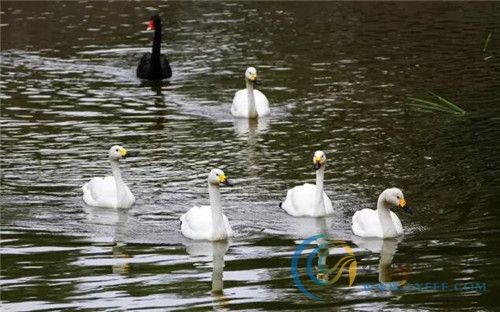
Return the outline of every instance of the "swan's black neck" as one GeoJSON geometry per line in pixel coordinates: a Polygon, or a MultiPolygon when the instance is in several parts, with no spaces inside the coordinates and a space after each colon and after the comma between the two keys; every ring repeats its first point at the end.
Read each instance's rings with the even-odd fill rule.
{"type": "Polygon", "coordinates": [[[161,27],[162,29],[161,20],[159,19],[155,19],[154,22],[154,27],[155,29],[153,43],[152,51],[151,64],[153,68],[157,66],[160,67],[160,63],[161,35],[161,27]]]}

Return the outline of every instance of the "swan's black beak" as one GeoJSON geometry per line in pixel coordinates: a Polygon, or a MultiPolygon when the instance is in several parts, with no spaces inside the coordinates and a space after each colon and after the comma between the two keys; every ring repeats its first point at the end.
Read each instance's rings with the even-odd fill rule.
{"type": "Polygon", "coordinates": [[[321,166],[322,165],[318,162],[314,162],[313,164],[313,168],[316,170],[319,170],[321,166]]]}
{"type": "Polygon", "coordinates": [[[124,154],[123,158],[133,157],[137,157],[139,155],[139,151],[127,151],[125,155],[124,154]]]}
{"type": "Polygon", "coordinates": [[[262,80],[256,79],[254,82],[255,85],[261,85],[262,84],[262,80]]]}
{"type": "Polygon", "coordinates": [[[401,198],[399,201],[399,208],[402,208],[404,212],[409,214],[412,215],[413,213],[413,212],[412,208],[408,205],[407,204],[404,198],[401,198]]]}
{"type": "Polygon", "coordinates": [[[226,179],[223,183],[223,185],[231,187],[234,186],[234,182],[230,179],[226,179]]]}
{"type": "Polygon", "coordinates": [[[403,206],[403,211],[411,215],[413,215],[413,211],[411,207],[407,205],[404,207],[403,206]]]}

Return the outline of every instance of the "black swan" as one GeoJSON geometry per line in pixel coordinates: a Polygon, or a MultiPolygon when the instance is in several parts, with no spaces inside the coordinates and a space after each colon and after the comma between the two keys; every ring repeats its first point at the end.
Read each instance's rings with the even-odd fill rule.
{"type": "Polygon", "coordinates": [[[140,61],[136,71],[136,74],[138,78],[153,80],[159,80],[172,77],[172,73],[171,68],[167,59],[164,55],[160,54],[161,42],[161,20],[158,15],[154,15],[149,19],[147,30],[154,30],[154,37],[153,42],[152,53],[148,53],[144,54],[140,61]]]}

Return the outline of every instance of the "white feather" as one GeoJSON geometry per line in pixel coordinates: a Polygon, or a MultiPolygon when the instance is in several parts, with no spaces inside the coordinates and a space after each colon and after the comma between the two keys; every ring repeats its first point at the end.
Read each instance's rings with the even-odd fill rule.
{"type": "MultiPolygon", "coordinates": [[[[217,237],[213,231],[212,216],[212,211],[210,206],[193,206],[188,212],[184,214],[180,217],[181,223],[181,231],[184,236],[191,239],[196,240],[206,240],[213,241],[220,240],[225,238],[217,237]]],[[[233,233],[227,217],[223,214],[223,219],[224,227],[227,233],[227,237],[232,237],[233,233]]]]}
{"type": "MultiPolygon", "coordinates": [[[[233,101],[232,105],[231,112],[234,117],[245,118],[252,118],[257,116],[249,116],[249,104],[248,93],[247,89],[243,89],[236,92],[233,101]]],[[[253,91],[255,100],[255,104],[257,111],[258,117],[266,116],[270,114],[269,102],[267,98],[261,91],[254,89],[253,91]]]]}
{"type": "MultiPolygon", "coordinates": [[[[370,237],[385,238],[383,232],[382,228],[377,211],[372,209],[363,209],[354,213],[352,220],[352,229],[355,235],[363,237],[370,237]]],[[[390,211],[391,217],[396,229],[397,235],[403,234],[403,228],[401,222],[398,217],[394,212],[390,211]]]]}
{"type": "Polygon", "coordinates": [[[127,204],[123,206],[118,206],[117,197],[116,185],[115,180],[113,176],[108,176],[104,177],[94,177],[82,187],[83,193],[83,199],[85,203],[91,206],[99,207],[112,208],[129,208],[135,203],[135,198],[128,187],[124,185],[126,193],[126,198],[121,200],[127,204]]]}
{"type": "MultiPolygon", "coordinates": [[[[285,200],[282,204],[282,208],[289,214],[293,216],[311,216],[316,217],[321,216],[325,214],[317,214],[313,208],[315,203],[315,199],[316,185],[308,183],[301,186],[297,186],[287,191],[287,195],[285,200]]],[[[323,192],[325,209],[327,215],[333,213],[333,208],[332,203],[327,194],[323,192]]]]}

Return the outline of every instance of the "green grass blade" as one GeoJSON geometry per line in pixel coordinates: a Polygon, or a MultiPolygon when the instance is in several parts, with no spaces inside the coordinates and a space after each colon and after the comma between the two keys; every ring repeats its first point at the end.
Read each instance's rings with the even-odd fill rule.
{"type": "Polygon", "coordinates": [[[492,32],[490,32],[486,40],[483,50],[483,52],[486,52],[488,46],[491,38],[492,32]]]}
{"type": "Polygon", "coordinates": [[[467,112],[458,106],[452,103],[446,99],[430,91],[427,92],[445,104],[453,110],[463,115],[467,112]]]}
{"type": "Polygon", "coordinates": [[[447,113],[458,114],[454,111],[450,111],[452,110],[447,109],[437,106],[432,106],[419,104],[413,103],[408,103],[405,105],[412,107],[419,108],[417,109],[422,109],[427,111],[431,111],[431,110],[443,112],[447,113]]]}
{"type": "Polygon", "coordinates": [[[424,107],[420,105],[416,104],[407,103],[406,105],[408,109],[409,110],[413,111],[429,113],[430,112],[434,110],[432,108],[424,107]]]}
{"type": "Polygon", "coordinates": [[[444,106],[437,103],[422,99],[410,97],[408,97],[408,99],[414,102],[425,104],[425,106],[430,106],[443,110],[451,112],[453,111],[446,107],[442,107],[444,106]]]}

